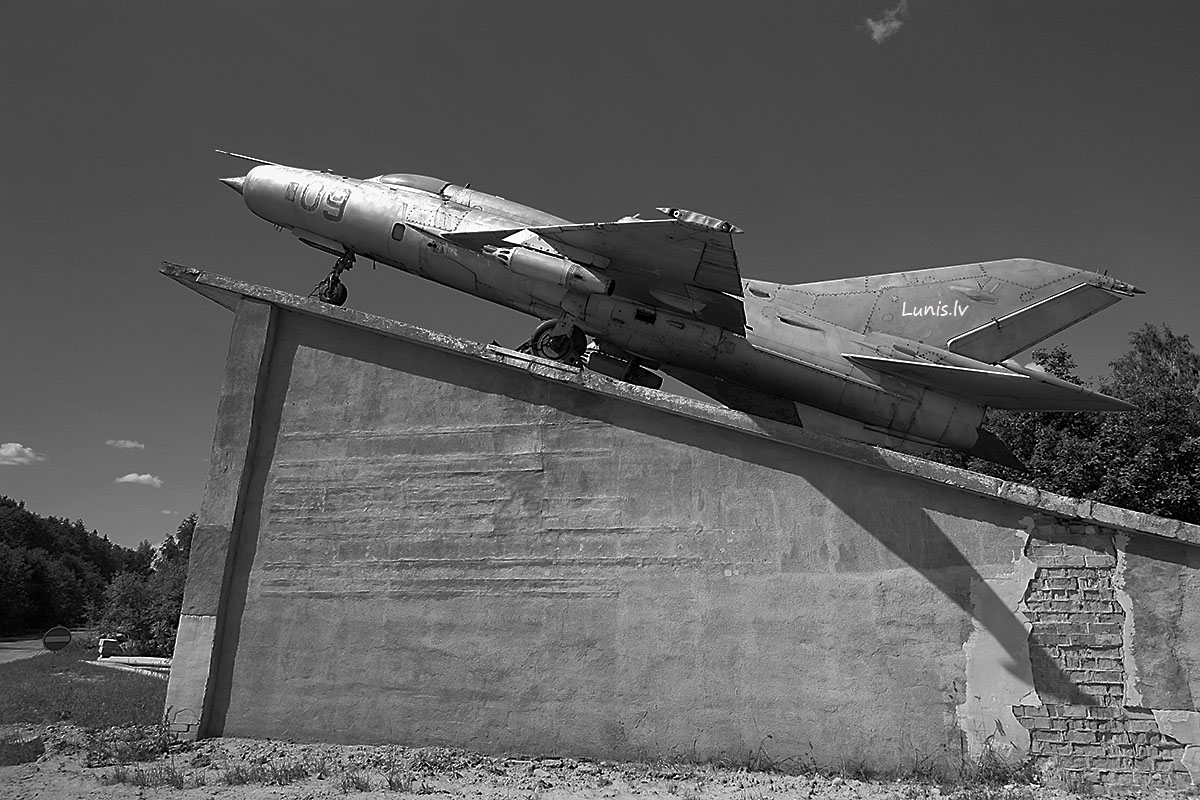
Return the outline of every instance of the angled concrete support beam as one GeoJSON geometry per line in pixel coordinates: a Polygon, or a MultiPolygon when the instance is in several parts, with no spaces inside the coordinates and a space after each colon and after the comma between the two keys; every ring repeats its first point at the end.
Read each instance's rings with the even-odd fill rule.
{"type": "Polygon", "coordinates": [[[243,540],[242,525],[257,438],[258,408],[262,402],[276,326],[277,310],[271,303],[244,297],[238,299],[217,415],[217,424],[202,510],[194,534],[189,571],[166,702],[168,724],[181,737],[193,739],[217,733],[213,726],[219,665],[233,655],[222,647],[228,632],[227,619],[233,578],[243,540]]]}

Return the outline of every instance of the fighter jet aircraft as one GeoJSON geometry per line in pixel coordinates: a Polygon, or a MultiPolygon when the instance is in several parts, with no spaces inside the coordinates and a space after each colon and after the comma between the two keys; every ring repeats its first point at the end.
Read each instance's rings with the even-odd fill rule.
{"type": "Polygon", "coordinates": [[[441,179],[415,174],[386,174],[364,179],[293,167],[219,151],[257,164],[244,177],[222,178],[257,216],[294,234],[301,242],[336,257],[335,266],[314,292],[321,300],[340,306],[348,295],[342,277],[361,256],[543,319],[522,349],[536,356],[576,364],[626,382],[658,389],[663,371],[730,407],[814,430],[915,452],[942,446],[1004,464],[1021,466],[999,439],[982,427],[986,407],[1035,411],[1129,411],[1130,404],[1016,363],[1011,357],[1140,289],[1108,276],[1036,260],[1020,258],[800,284],[782,284],[742,278],[732,239],[744,231],[725,220],[678,208],[659,208],[663,218],[579,223],[441,179]]]}

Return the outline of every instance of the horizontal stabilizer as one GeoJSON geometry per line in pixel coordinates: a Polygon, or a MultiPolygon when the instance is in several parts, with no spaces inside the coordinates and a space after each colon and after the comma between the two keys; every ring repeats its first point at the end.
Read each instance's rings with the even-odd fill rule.
{"type": "Polygon", "coordinates": [[[1119,399],[1047,375],[1035,377],[1006,371],[977,369],[864,355],[844,354],[845,358],[861,367],[885,374],[953,396],[963,398],[981,405],[1002,409],[1032,411],[1123,411],[1134,410],[1133,406],[1119,399]]]}
{"type": "Polygon", "coordinates": [[[1095,285],[1080,284],[1050,297],[994,319],[979,327],[950,339],[947,348],[953,352],[975,359],[992,363],[1008,358],[1118,301],[1119,295],[1095,285]]]}

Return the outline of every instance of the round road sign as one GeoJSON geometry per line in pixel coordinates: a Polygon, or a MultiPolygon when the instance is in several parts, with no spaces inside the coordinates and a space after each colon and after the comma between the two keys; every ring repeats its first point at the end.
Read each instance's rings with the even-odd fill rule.
{"type": "Polygon", "coordinates": [[[42,639],[44,648],[51,651],[56,651],[65,648],[71,641],[72,635],[70,630],[61,626],[56,626],[45,633],[42,639]]]}

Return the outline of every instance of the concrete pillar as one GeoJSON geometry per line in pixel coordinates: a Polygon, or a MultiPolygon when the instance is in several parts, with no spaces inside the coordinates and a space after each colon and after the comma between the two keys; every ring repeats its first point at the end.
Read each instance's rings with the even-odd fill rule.
{"type": "Polygon", "coordinates": [[[167,723],[181,738],[194,739],[214,733],[213,722],[219,663],[233,654],[222,648],[227,633],[231,590],[240,547],[245,547],[242,527],[258,434],[259,409],[264,393],[276,328],[277,310],[272,304],[244,297],[237,306],[224,375],[208,478],[202,507],[193,540],[186,591],[178,630],[166,702],[167,723]]]}

